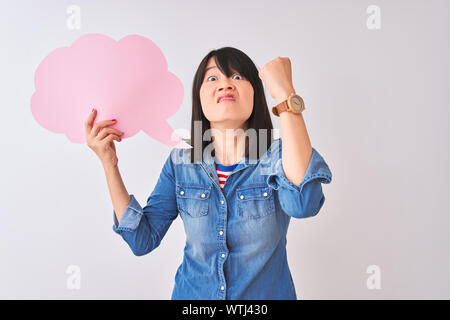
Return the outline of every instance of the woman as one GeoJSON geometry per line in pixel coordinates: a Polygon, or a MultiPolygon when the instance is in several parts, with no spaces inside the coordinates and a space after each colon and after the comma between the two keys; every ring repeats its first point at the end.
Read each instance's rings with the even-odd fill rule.
{"type": "Polygon", "coordinates": [[[176,273],[172,299],[297,299],[296,293],[287,261],[286,236],[291,217],[302,218],[316,215],[325,201],[321,183],[330,183],[332,175],[323,158],[311,145],[301,113],[285,112],[280,113],[281,139],[272,140],[272,124],[264,92],[262,79],[278,104],[294,93],[289,58],[278,58],[265,65],[259,72],[250,58],[241,51],[228,46],[211,52],[201,61],[194,78],[191,131],[192,149],[173,148],[164,164],[157,183],[144,208],[126,190],[119,173],[113,139],[120,142],[120,131],[105,127],[114,123],[107,120],[93,125],[95,111],[91,114],[85,124],[88,144],[99,156],[104,167],[114,208],[114,231],[126,241],[135,255],[141,256],[157,248],[174,219],[180,214],[187,234],[183,260],[176,273]]]}

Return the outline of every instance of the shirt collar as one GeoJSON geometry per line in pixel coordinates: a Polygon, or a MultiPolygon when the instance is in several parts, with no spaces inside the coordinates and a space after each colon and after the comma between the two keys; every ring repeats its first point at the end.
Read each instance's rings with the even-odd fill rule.
{"type": "MultiPolygon", "coordinates": [[[[259,163],[260,159],[267,157],[270,157],[271,153],[278,150],[281,146],[281,139],[275,139],[269,149],[258,159],[250,159],[247,157],[243,157],[237,164],[233,172],[234,173],[241,170],[245,168],[254,166],[259,163]]],[[[190,162],[188,163],[194,164],[201,165],[206,171],[210,176],[216,175],[215,159],[210,152],[205,152],[204,157],[202,161],[198,161],[190,162]]],[[[186,154],[188,155],[191,153],[187,152],[186,154]]]]}

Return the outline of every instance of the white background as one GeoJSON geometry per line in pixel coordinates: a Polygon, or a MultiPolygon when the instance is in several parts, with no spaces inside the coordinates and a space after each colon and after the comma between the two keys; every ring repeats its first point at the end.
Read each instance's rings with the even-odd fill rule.
{"type": "MultiPolygon", "coordinates": [[[[325,159],[333,174],[333,183],[323,186],[326,201],[317,217],[301,220],[292,218],[288,234],[288,259],[299,299],[411,299],[450,298],[449,215],[449,98],[449,49],[450,3],[444,0],[422,1],[267,1],[54,1],[0,1],[0,68],[2,134],[0,141],[0,299],[170,299],[176,270],[181,262],[185,240],[182,220],[177,217],[157,250],[137,258],[118,234],[112,232],[113,210],[101,162],[86,144],[73,144],[65,136],[52,133],[35,122],[30,110],[30,100],[34,90],[34,72],[44,57],[58,47],[67,46],[86,33],[103,33],[117,40],[129,34],[139,34],[152,40],[164,53],[171,71],[183,81],[185,96],[179,112],[168,120],[174,129],[190,130],[192,79],[201,59],[211,50],[226,46],[236,47],[251,57],[259,69],[277,56],[289,57],[292,63],[294,88],[304,98],[307,109],[304,117],[312,143],[325,159]],[[381,30],[369,30],[366,24],[370,4],[381,8],[381,30]],[[81,289],[68,289],[66,269],[71,265],[79,266],[81,273],[81,289]],[[81,29],[71,31],[66,24],[70,4],[81,8],[81,29]],[[381,271],[381,289],[369,290],[367,267],[377,264],[381,271]]],[[[143,206],[154,187],[170,148],[141,133],[117,144],[120,170],[127,189],[143,206]]],[[[275,102],[266,91],[269,107],[275,102]]],[[[274,127],[279,128],[279,118],[273,117],[274,127]]]]}

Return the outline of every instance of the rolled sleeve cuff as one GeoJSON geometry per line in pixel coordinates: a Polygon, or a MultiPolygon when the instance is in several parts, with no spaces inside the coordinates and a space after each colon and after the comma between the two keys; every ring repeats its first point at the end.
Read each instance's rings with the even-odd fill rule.
{"type": "Polygon", "coordinates": [[[312,155],[305,174],[303,179],[298,186],[291,182],[285,175],[282,165],[281,156],[277,159],[273,172],[274,173],[269,174],[267,180],[267,184],[272,188],[276,190],[281,186],[301,193],[305,185],[309,182],[316,179],[322,183],[329,184],[332,179],[332,174],[328,166],[322,156],[318,153],[316,149],[312,148],[312,155]]]}
{"type": "Polygon", "coordinates": [[[133,194],[130,194],[130,201],[126,209],[121,218],[119,224],[114,209],[113,211],[113,216],[114,222],[113,227],[113,231],[119,234],[123,231],[127,231],[131,232],[135,231],[142,217],[143,213],[142,208],[138,202],[135,198],[133,194]]]}

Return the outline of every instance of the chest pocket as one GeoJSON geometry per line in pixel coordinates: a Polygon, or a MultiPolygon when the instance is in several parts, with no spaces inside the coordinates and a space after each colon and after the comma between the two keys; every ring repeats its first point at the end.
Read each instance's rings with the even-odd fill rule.
{"type": "Polygon", "coordinates": [[[192,217],[201,217],[207,215],[209,210],[209,200],[211,192],[211,186],[187,185],[177,184],[176,187],[177,202],[177,206],[179,211],[188,215],[192,217]]]}
{"type": "Polygon", "coordinates": [[[242,187],[237,189],[236,195],[238,204],[238,212],[239,216],[243,219],[257,219],[271,214],[275,212],[273,189],[264,184],[265,185],[254,185],[242,187]]]}

